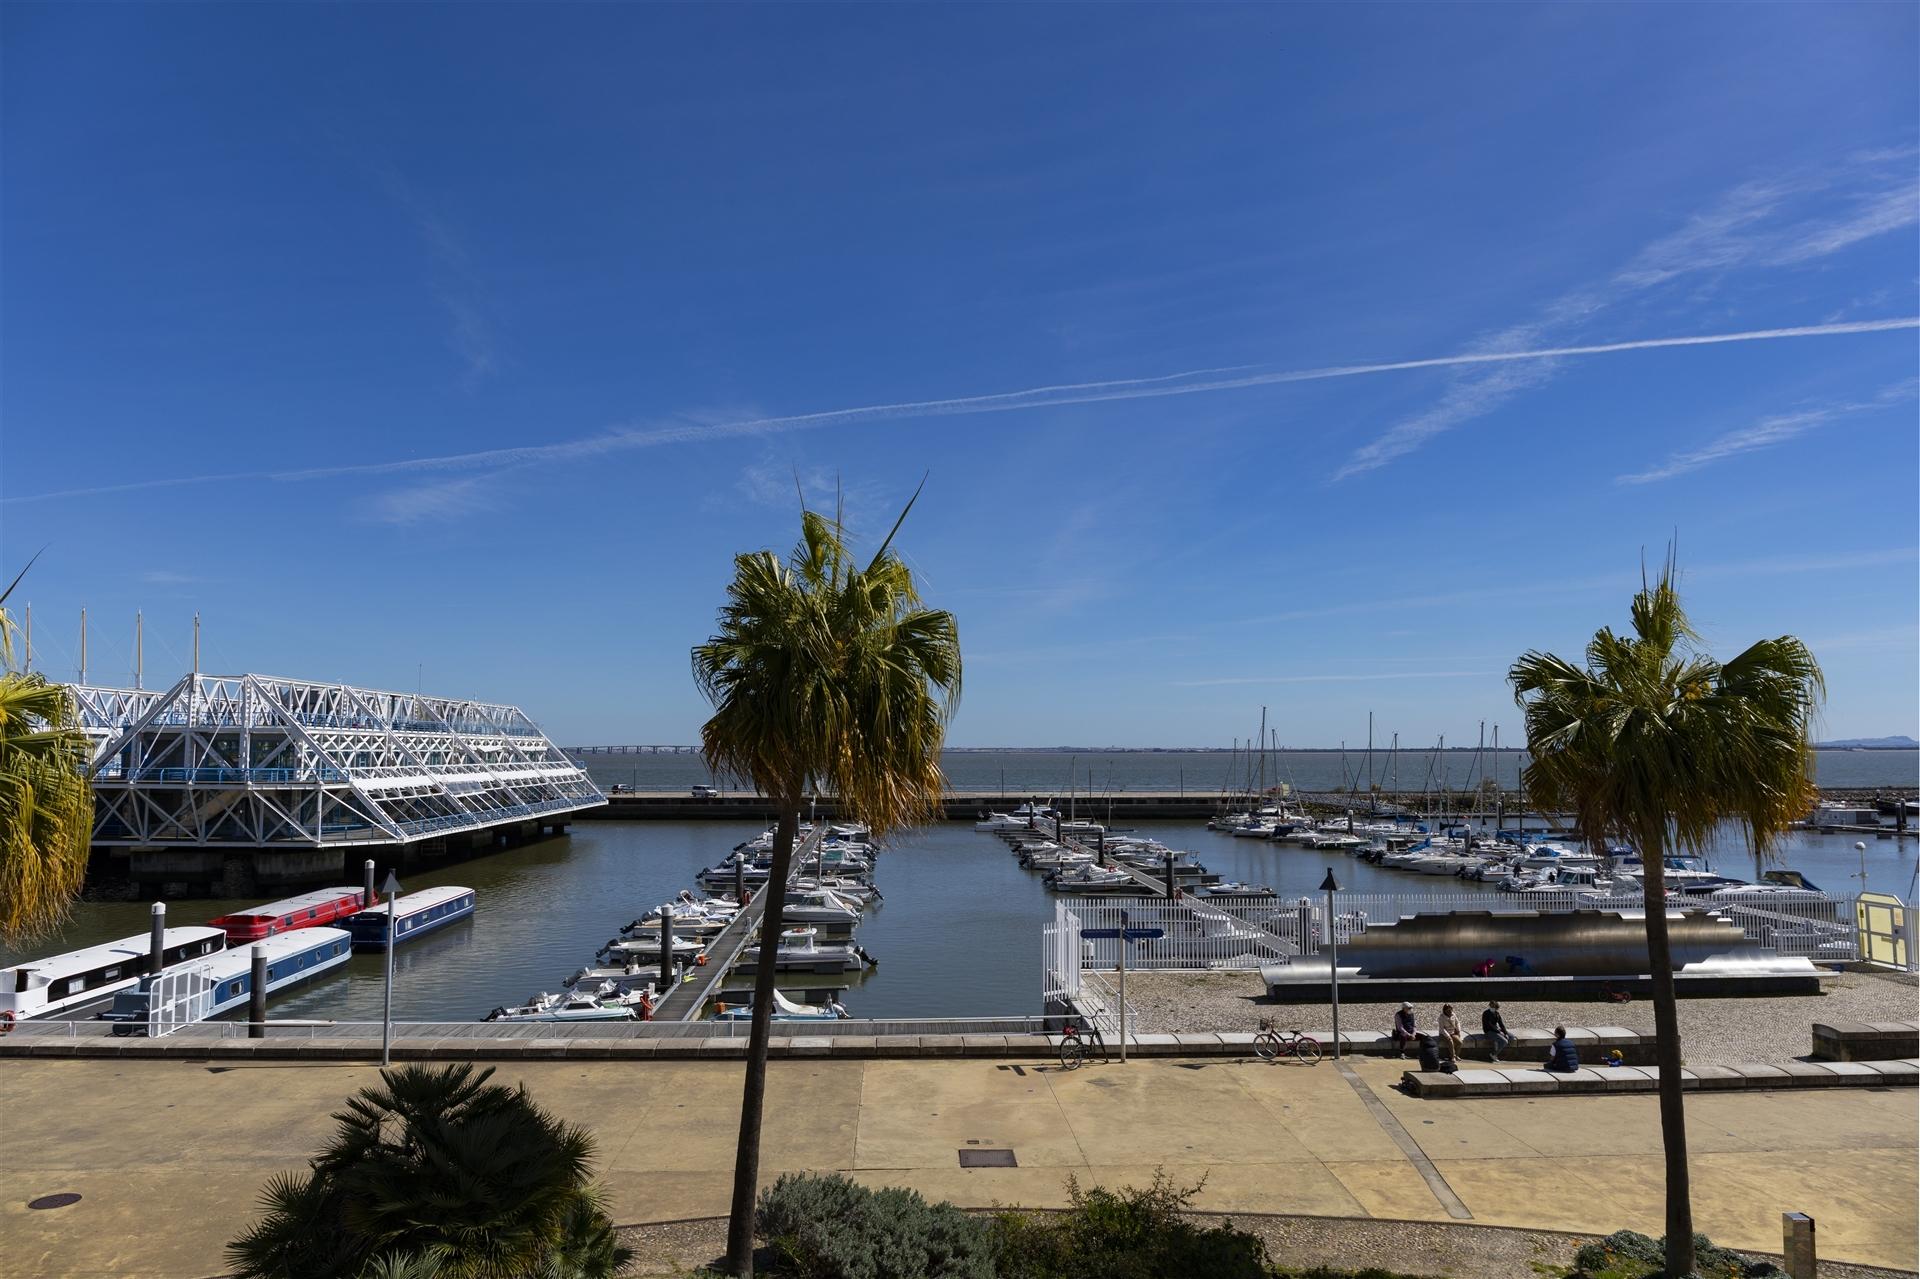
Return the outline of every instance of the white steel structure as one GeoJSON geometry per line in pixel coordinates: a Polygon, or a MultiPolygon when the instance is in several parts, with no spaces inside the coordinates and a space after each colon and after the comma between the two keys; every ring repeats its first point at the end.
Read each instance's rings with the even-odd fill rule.
{"type": "Polygon", "coordinates": [[[92,769],[96,800],[95,845],[133,848],[318,850],[366,845],[402,845],[515,823],[540,822],[605,802],[591,780],[516,707],[258,675],[221,676],[190,674],[164,692],[73,686],[83,726],[95,744],[92,769]]]}

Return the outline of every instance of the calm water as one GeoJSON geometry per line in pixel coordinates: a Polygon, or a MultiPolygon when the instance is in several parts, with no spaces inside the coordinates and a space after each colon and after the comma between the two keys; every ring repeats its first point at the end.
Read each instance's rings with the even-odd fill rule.
{"type": "MultiPolygon", "coordinates": [[[[457,883],[478,890],[478,915],[401,949],[396,958],[395,1016],[409,1020],[469,1020],[540,990],[553,990],[626,923],[692,883],[693,875],[759,829],[745,823],[581,822],[568,835],[405,879],[406,889],[457,883]]],[[[897,838],[881,859],[876,879],[885,897],[860,924],[858,940],[881,961],[845,997],[855,1016],[977,1016],[1039,1012],[1040,928],[1054,910],[1037,874],[1019,869],[1002,841],[957,822],[897,838]]],[[[1467,891],[1479,886],[1382,869],[1348,858],[1208,832],[1196,822],[1141,822],[1137,828],[1175,847],[1192,848],[1223,877],[1272,885],[1286,895],[1313,892],[1331,863],[1344,886],[1360,891],[1467,891]]],[[[373,953],[271,1005],[275,1018],[380,1019],[382,958],[373,953]]],[[[1795,835],[1780,860],[1832,891],[1857,890],[1860,859],[1849,836],[1795,835]]],[[[43,955],[146,931],[146,903],[84,903],[60,939],[32,949],[43,955]]],[[[1866,862],[1870,887],[1906,895],[1914,893],[1915,841],[1868,840],[1866,862]]],[[[255,902],[179,902],[169,922],[191,924],[255,902]]],[[[1728,874],[1751,875],[1743,849],[1729,844],[1714,857],[1728,874]]],[[[0,964],[23,957],[0,951],[0,964]]]]}
{"type": "MultiPolygon", "coordinates": [[[[954,790],[1003,793],[1011,797],[1140,792],[1180,792],[1207,794],[1244,789],[1248,782],[1246,758],[1228,751],[1089,753],[1008,750],[947,752],[943,764],[954,790]]],[[[1346,751],[1288,751],[1269,754],[1266,763],[1267,784],[1286,783],[1308,791],[1365,786],[1370,777],[1388,790],[1471,789],[1484,777],[1495,777],[1505,788],[1514,789],[1526,756],[1520,751],[1485,752],[1477,762],[1473,751],[1374,750],[1370,766],[1365,748],[1346,751]]],[[[619,784],[642,790],[677,790],[713,780],[697,756],[588,756],[582,757],[591,775],[604,788],[619,784]]],[[[1920,786],[1920,751],[1826,751],[1817,753],[1818,782],[1831,787],[1920,786]]]]}

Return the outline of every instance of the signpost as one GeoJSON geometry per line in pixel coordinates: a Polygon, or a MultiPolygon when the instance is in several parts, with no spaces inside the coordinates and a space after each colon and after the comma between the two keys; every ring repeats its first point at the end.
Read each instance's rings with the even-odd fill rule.
{"type": "Polygon", "coordinates": [[[392,1001],[394,974],[394,953],[397,936],[396,926],[397,916],[396,899],[402,888],[391,868],[383,886],[387,905],[386,928],[386,943],[384,961],[385,989],[383,1021],[382,1067],[390,1066],[390,1053],[392,1033],[392,1001]]]}
{"type": "Polygon", "coordinates": [[[1119,1024],[1119,1059],[1124,1064],[1127,1059],[1126,983],[1127,965],[1127,942],[1158,939],[1164,937],[1164,929],[1130,927],[1128,911],[1122,910],[1120,928],[1082,929],[1081,938],[1096,939],[1114,939],[1120,941],[1118,966],[1119,1000],[1118,1018],[1119,1024]]]}
{"type": "Polygon", "coordinates": [[[1329,866],[1321,888],[1326,894],[1327,933],[1330,956],[1330,984],[1332,1008],[1332,1042],[1334,1059],[1338,1061],[1341,1056],[1341,1038],[1339,1028],[1338,976],[1338,939],[1334,900],[1334,894],[1341,889],[1329,866]]]}

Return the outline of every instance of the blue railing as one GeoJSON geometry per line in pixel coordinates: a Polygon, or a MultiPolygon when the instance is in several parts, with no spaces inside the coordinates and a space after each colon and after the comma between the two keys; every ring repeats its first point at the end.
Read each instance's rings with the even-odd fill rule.
{"type": "Polygon", "coordinates": [[[341,770],[323,766],[308,768],[252,768],[206,767],[189,768],[150,766],[127,770],[117,760],[110,762],[96,774],[96,779],[121,780],[132,782],[241,784],[252,783],[286,784],[315,782],[347,782],[349,776],[341,770]]]}

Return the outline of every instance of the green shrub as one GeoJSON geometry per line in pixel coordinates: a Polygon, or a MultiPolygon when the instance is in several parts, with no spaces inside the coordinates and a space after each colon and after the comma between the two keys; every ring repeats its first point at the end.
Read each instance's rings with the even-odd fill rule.
{"type": "Polygon", "coordinates": [[[1048,1218],[1013,1212],[1000,1213],[995,1221],[995,1259],[1000,1279],[1264,1279],[1269,1269],[1262,1241],[1229,1225],[1199,1227],[1182,1216],[1205,1181],[1186,1188],[1177,1187],[1163,1171],[1157,1171],[1150,1186],[1112,1191],[1099,1187],[1083,1191],[1073,1177],[1067,1180],[1071,1209],[1048,1218]]]}
{"type": "MultiPolygon", "coordinates": [[[[1636,1232],[1622,1230],[1580,1248],[1575,1256],[1570,1279],[1641,1279],[1662,1274],[1665,1263],[1665,1242],[1636,1232]]],[[[1771,1262],[1750,1262],[1742,1255],[1712,1243],[1706,1235],[1695,1234],[1695,1275],[1703,1279],[1756,1279],[1781,1273],[1771,1262]]]]}
{"type": "Polygon", "coordinates": [[[873,1190],[842,1177],[787,1174],[762,1194],[756,1210],[756,1231],[771,1247],[780,1271],[804,1279],[994,1279],[990,1223],[968,1216],[948,1203],[931,1204],[912,1190],[892,1188],[873,1190]]]}

